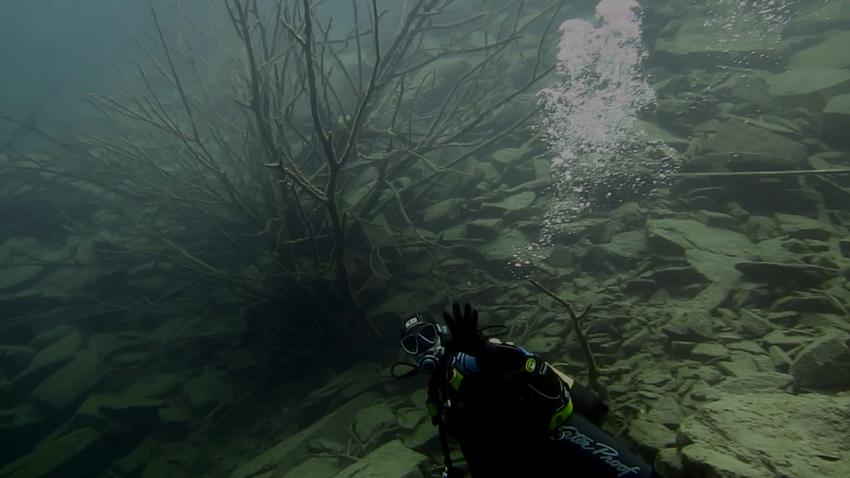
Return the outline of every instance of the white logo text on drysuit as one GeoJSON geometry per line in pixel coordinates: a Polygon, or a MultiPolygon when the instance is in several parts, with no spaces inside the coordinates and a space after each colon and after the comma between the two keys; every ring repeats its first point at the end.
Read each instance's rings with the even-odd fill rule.
{"type": "Polygon", "coordinates": [[[576,428],[572,426],[563,426],[558,429],[558,435],[555,436],[556,441],[567,441],[578,446],[583,449],[591,451],[593,455],[599,456],[601,460],[613,468],[618,472],[618,477],[622,477],[632,473],[636,475],[640,475],[640,466],[629,467],[618,459],[619,453],[617,450],[603,443],[597,442],[590,437],[582,433],[576,428]]]}

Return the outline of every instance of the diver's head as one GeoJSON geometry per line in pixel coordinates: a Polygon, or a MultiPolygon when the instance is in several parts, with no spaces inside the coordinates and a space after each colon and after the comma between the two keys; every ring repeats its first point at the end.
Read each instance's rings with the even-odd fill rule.
{"type": "Polygon", "coordinates": [[[430,373],[437,369],[445,353],[445,343],[448,335],[439,325],[426,319],[421,314],[416,314],[403,323],[401,334],[401,348],[409,355],[414,358],[419,371],[430,373]]]}

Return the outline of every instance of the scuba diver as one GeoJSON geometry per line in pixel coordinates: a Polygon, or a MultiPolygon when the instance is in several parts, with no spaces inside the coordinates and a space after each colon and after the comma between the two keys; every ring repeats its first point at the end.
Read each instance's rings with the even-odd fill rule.
{"type": "Polygon", "coordinates": [[[448,441],[449,436],[457,440],[471,476],[475,478],[556,478],[560,477],[591,478],[623,477],[659,478],[654,469],[598,427],[608,408],[595,394],[524,348],[492,338],[485,338],[478,326],[478,313],[467,303],[463,310],[455,303],[451,314],[443,312],[445,327],[418,314],[402,323],[401,348],[416,361],[411,370],[396,378],[407,378],[423,372],[430,375],[426,404],[433,424],[438,427],[445,465],[443,478],[464,478],[464,472],[453,464],[448,441]]]}

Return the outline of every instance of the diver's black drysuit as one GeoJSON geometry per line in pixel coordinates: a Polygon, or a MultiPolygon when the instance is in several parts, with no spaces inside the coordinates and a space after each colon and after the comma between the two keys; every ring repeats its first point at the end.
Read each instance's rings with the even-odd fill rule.
{"type": "Polygon", "coordinates": [[[607,406],[588,390],[575,384],[571,390],[548,364],[536,355],[514,345],[488,341],[476,357],[463,353],[450,354],[430,379],[428,389],[428,407],[434,424],[441,427],[441,434],[453,437],[458,441],[473,478],[558,478],[657,477],[651,467],[595,425],[607,411],[607,406]]]}

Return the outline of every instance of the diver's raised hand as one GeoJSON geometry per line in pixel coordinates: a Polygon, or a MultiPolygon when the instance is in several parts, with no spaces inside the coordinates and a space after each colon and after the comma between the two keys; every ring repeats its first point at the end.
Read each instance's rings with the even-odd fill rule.
{"type": "Polygon", "coordinates": [[[478,312],[468,303],[466,303],[462,312],[459,303],[453,303],[451,315],[444,311],[443,318],[449,330],[451,338],[448,349],[453,352],[463,352],[475,356],[485,349],[486,340],[480,333],[478,324],[479,322],[478,312]]]}

